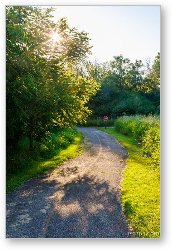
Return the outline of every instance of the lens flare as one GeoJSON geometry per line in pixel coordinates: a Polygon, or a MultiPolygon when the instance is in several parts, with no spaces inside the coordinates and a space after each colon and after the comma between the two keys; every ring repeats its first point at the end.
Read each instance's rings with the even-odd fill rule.
{"type": "Polygon", "coordinates": [[[57,43],[60,39],[60,37],[58,33],[53,33],[51,39],[53,43],[57,43]]]}

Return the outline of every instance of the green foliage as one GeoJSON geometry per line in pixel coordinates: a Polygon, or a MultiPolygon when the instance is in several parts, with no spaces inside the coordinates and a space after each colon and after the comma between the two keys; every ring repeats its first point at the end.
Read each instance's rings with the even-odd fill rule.
{"type": "Polygon", "coordinates": [[[18,147],[20,151],[28,151],[30,147],[30,141],[28,137],[27,136],[23,136],[19,141],[18,143],[18,147]]]}
{"type": "Polygon", "coordinates": [[[159,119],[158,117],[150,116],[146,117],[142,116],[125,116],[118,118],[115,122],[115,129],[119,132],[125,135],[128,135],[134,137],[138,143],[141,143],[142,149],[143,154],[148,157],[151,159],[151,164],[154,166],[159,167],[160,163],[160,128],[159,119]]]}
{"type": "Polygon", "coordinates": [[[14,155],[18,157],[18,160],[20,167],[19,169],[12,169],[12,166],[7,173],[7,182],[6,180],[7,188],[7,192],[13,191],[17,187],[24,183],[27,180],[39,174],[41,174],[58,167],[59,165],[63,163],[66,159],[73,158],[81,154],[82,150],[80,143],[83,137],[81,133],[75,130],[64,129],[57,132],[55,129],[55,133],[51,134],[51,138],[54,137],[49,142],[43,141],[41,144],[37,143],[36,148],[40,151],[36,151],[33,158],[33,155],[26,158],[19,158],[22,155],[19,153],[14,155]],[[52,141],[55,142],[57,138],[57,140],[63,139],[63,143],[60,148],[58,144],[56,148],[51,149],[52,141]],[[46,152],[41,151],[41,147],[45,147],[43,146],[47,147],[46,152]]]}
{"type": "MultiPolygon", "coordinates": [[[[7,131],[7,153],[8,160],[18,162],[14,152],[17,147],[19,142],[24,138],[28,138],[29,142],[30,151],[34,151],[36,143],[40,141],[47,136],[48,131],[55,125],[60,128],[74,125],[79,121],[85,121],[87,117],[91,112],[87,104],[89,100],[96,92],[99,87],[99,85],[93,77],[89,77],[79,73],[77,70],[78,64],[87,57],[90,53],[89,38],[87,32],[80,32],[69,26],[66,19],[61,19],[56,23],[52,21],[51,16],[52,9],[24,6],[8,6],[6,9],[6,34],[7,44],[6,57],[7,61],[6,68],[6,89],[7,131]],[[58,33],[60,38],[56,43],[51,39],[54,33],[58,33]]],[[[49,150],[47,137],[41,147],[44,155],[49,150]]],[[[54,148],[53,138],[50,138],[49,143],[54,148]]]]}
{"type": "Polygon", "coordinates": [[[29,138],[25,136],[20,139],[18,143],[18,145],[14,150],[12,156],[11,154],[11,158],[7,157],[7,170],[9,174],[11,173],[15,173],[19,171],[24,168],[27,168],[32,160],[48,159],[52,157],[62,150],[66,148],[71,144],[75,142],[74,141],[78,133],[75,129],[71,128],[54,128],[51,132],[47,132],[45,137],[43,138],[39,141],[34,140],[33,143],[34,150],[30,152],[30,142],[29,138]]]}
{"type": "Polygon", "coordinates": [[[159,167],[160,165],[160,130],[158,126],[158,125],[150,128],[149,128],[143,139],[142,144],[143,144],[142,149],[144,154],[149,157],[151,158],[151,164],[156,167],[159,167]]]}
{"type": "Polygon", "coordinates": [[[153,103],[149,100],[143,96],[137,93],[129,92],[130,91],[126,92],[126,98],[120,98],[119,102],[112,108],[113,112],[115,115],[116,116],[126,115],[141,114],[147,115],[151,113],[155,113],[155,107],[153,103]]]}
{"type": "Polygon", "coordinates": [[[100,129],[111,135],[121,143],[128,151],[129,155],[127,159],[126,166],[123,177],[121,194],[122,206],[125,214],[132,229],[131,236],[138,238],[160,238],[160,181],[159,176],[160,172],[159,168],[155,169],[150,167],[150,160],[142,156],[142,150],[137,144],[134,138],[121,134],[112,128],[100,129]]]}
{"type": "MultiPolygon", "coordinates": [[[[41,142],[37,143],[37,156],[44,158],[49,158],[53,156],[56,152],[61,150],[65,148],[75,141],[74,140],[77,134],[77,131],[73,129],[69,128],[61,128],[63,129],[58,129],[58,130],[53,132],[53,133],[48,132],[47,135],[41,142]]],[[[36,157],[36,154],[35,155],[36,157]]]]}
{"type": "Polygon", "coordinates": [[[157,59],[155,59],[155,63],[153,65],[149,70],[145,70],[145,67],[142,62],[143,61],[137,60],[133,63],[127,58],[125,58],[121,55],[113,58],[113,60],[102,65],[96,65],[91,68],[91,74],[95,74],[97,78],[101,85],[100,89],[97,93],[95,97],[90,100],[89,105],[93,112],[93,117],[99,117],[106,114],[107,115],[114,118],[118,116],[126,115],[141,114],[145,115],[152,114],[159,114],[160,96],[160,89],[158,85],[155,77],[151,76],[151,71],[153,73],[155,64],[157,65],[157,59]]]}
{"type": "Polygon", "coordinates": [[[149,75],[148,73],[148,78],[152,80],[156,85],[160,85],[160,54],[159,52],[155,58],[154,62],[151,69],[150,70],[149,75]]]}
{"type": "Polygon", "coordinates": [[[60,49],[60,54],[66,61],[75,62],[77,61],[77,63],[84,59],[86,59],[85,58],[87,54],[91,54],[91,50],[92,46],[89,45],[89,40],[88,33],[83,31],[81,32],[77,32],[79,31],[75,28],[70,28],[69,26],[66,18],[61,18],[57,24],[57,28],[58,32],[61,37],[60,42],[59,40],[58,46],[60,49]]]}

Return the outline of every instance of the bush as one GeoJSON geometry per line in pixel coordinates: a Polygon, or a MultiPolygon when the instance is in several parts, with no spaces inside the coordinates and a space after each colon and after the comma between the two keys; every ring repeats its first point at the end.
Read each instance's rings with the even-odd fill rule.
{"type": "Polygon", "coordinates": [[[118,118],[115,122],[115,129],[122,134],[131,136],[135,138],[137,142],[141,144],[143,153],[146,157],[150,157],[150,158],[152,165],[156,166],[156,167],[160,165],[160,126],[159,117],[151,116],[125,116],[118,118]]]}
{"type": "Polygon", "coordinates": [[[77,132],[75,129],[71,128],[65,128],[61,129],[57,128],[53,128],[51,132],[47,132],[45,137],[40,141],[34,141],[32,150],[30,150],[30,143],[29,138],[25,136],[23,137],[19,140],[17,148],[14,150],[8,148],[7,155],[7,172],[8,174],[12,173],[16,173],[22,169],[28,167],[31,161],[36,160],[46,159],[50,158],[56,154],[63,149],[67,148],[71,143],[73,143],[76,136],[77,132]]]}
{"type": "Polygon", "coordinates": [[[143,115],[147,115],[151,113],[154,114],[156,109],[156,108],[155,104],[144,96],[138,93],[126,92],[126,95],[121,98],[118,102],[112,109],[114,116],[128,115],[126,116],[138,114],[143,115]]]}
{"type": "Polygon", "coordinates": [[[143,152],[145,155],[151,158],[151,162],[155,167],[160,166],[160,129],[157,127],[153,127],[149,129],[145,135],[145,137],[143,139],[143,147],[142,145],[143,152]]]}
{"type": "Polygon", "coordinates": [[[76,135],[76,130],[71,128],[55,129],[54,127],[53,132],[48,132],[45,138],[39,143],[37,143],[37,149],[36,147],[37,156],[44,158],[49,158],[53,156],[55,154],[62,149],[65,149],[69,144],[74,142],[74,139],[76,135]]]}
{"type": "Polygon", "coordinates": [[[29,150],[30,146],[30,141],[28,137],[26,136],[24,136],[19,140],[18,145],[19,149],[22,151],[24,151],[29,150]]]}

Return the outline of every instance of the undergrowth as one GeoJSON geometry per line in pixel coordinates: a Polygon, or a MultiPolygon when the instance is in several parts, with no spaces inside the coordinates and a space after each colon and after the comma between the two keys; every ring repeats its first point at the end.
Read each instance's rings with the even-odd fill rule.
{"type": "MultiPolygon", "coordinates": [[[[7,181],[6,179],[7,192],[13,191],[17,187],[24,183],[27,180],[35,176],[46,172],[57,167],[59,165],[63,163],[66,159],[73,158],[81,154],[82,150],[81,145],[80,147],[80,142],[82,138],[82,134],[80,132],[73,129],[64,129],[62,130],[53,132],[53,133],[48,135],[44,140],[36,145],[36,152],[32,154],[32,157],[22,158],[18,159],[17,163],[22,165],[16,168],[11,170],[12,171],[7,171],[7,181]]],[[[21,157],[21,153],[17,155],[21,157]]]]}

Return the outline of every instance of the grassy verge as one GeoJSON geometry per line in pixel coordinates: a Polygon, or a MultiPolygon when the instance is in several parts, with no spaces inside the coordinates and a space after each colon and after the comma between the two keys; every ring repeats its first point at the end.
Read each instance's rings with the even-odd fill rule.
{"type": "Polygon", "coordinates": [[[142,156],[142,152],[133,138],[121,134],[115,131],[114,128],[109,128],[101,130],[108,133],[117,139],[123,146],[127,148],[129,155],[124,173],[121,192],[121,197],[123,209],[125,214],[132,229],[133,233],[133,237],[152,238],[159,238],[160,228],[160,174],[159,169],[151,167],[150,163],[150,159],[142,156]]]}
{"type": "Polygon", "coordinates": [[[60,150],[56,155],[49,159],[43,160],[31,160],[27,163],[27,167],[23,168],[15,174],[11,174],[7,175],[6,185],[7,187],[7,192],[13,191],[16,188],[22,184],[27,180],[39,174],[41,174],[49,171],[55,168],[61,164],[66,160],[70,158],[73,158],[81,154],[82,150],[81,145],[80,147],[80,142],[82,138],[82,134],[79,132],[77,132],[74,138],[74,141],[65,149],[60,150]]]}
{"type": "Polygon", "coordinates": [[[157,168],[161,167],[160,166],[160,120],[158,116],[151,116],[153,115],[146,116],[136,115],[134,116],[124,116],[119,118],[115,120],[114,126],[116,131],[122,134],[130,136],[135,138],[137,142],[141,144],[143,154],[147,157],[149,157],[151,161],[151,165],[152,165],[157,168]]]}

